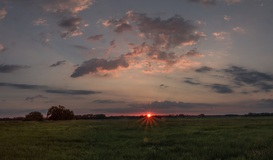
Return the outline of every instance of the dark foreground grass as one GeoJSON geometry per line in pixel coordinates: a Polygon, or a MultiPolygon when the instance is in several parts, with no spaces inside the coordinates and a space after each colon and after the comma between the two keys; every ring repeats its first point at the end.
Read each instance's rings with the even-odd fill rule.
{"type": "Polygon", "coordinates": [[[224,160],[273,160],[273,117],[253,118],[192,118],[170,119],[160,119],[157,124],[149,127],[141,126],[138,120],[89,120],[49,122],[0,122],[0,160],[111,160],[115,159],[120,160],[128,160],[132,159],[143,160],[224,160]]]}

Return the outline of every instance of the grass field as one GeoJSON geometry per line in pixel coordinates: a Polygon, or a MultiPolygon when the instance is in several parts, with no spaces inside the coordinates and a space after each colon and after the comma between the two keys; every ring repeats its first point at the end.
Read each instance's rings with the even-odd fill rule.
{"type": "Polygon", "coordinates": [[[3,160],[111,160],[115,159],[120,160],[126,160],[135,159],[140,160],[144,159],[149,160],[239,160],[273,160],[273,117],[252,118],[246,117],[236,118],[182,118],[164,119],[158,120],[156,124],[151,125],[147,127],[137,119],[107,120],[79,120],[51,122],[52,121],[36,122],[0,122],[0,159],[3,160]]]}

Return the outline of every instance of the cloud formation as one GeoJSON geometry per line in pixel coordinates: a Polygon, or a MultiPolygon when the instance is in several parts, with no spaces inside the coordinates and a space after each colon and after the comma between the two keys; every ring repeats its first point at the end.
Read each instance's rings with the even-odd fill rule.
{"type": "Polygon", "coordinates": [[[29,66],[15,65],[11,65],[1,64],[0,67],[0,73],[11,73],[18,70],[22,69],[26,69],[31,67],[29,66]]]}
{"type": "Polygon", "coordinates": [[[6,47],[2,44],[0,42],[0,53],[5,51],[6,49],[6,47]]]}
{"type": "Polygon", "coordinates": [[[7,13],[6,9],[5,8],[1,8],[0,11],[0,20],[4,19],[6,17],[7,13]]]}
{"type": "Polygon", "coordinates": [[[197,32],[196,34],[196,29],[197,29],[193,22],[186,20],[179,15],[176,15],[168,19],[164,20],[158,17],[156,18],[151,18],[146,15],[146,14],[129,11],[127,14],[128,19],[135,23],[140,33],[143,37],[153,41],[153,45],[158,48],[167,49],[173,48],[179,45],[186,45],[189,43],[194,43],[198,41],[201,37],[197,32]]]}
{"type": "Polygon", "coordinates": [[[82,19],[78,17],[70,17],[72,18],[64,19],[61,21],[60,20],[59,26],[65,29],[66,30],[62,32],[61,35],[62,38],[71,37],[73,37],[78,36],[83,34],[81,30],[80,29],[82,21],[82,19]]]}
{"type": "Polygon", "coordinates": [[[102,39],[103,35],[101,34],[97,35],[96,35],[88,37],[88,40],[97,41],[102,39]]]}
{"type": "Polygon", "coordinates": [[[103,100],[100,99],[92,101],[95,103],[106,104],[120,103],[124,103],[124,101],[108,100],[103,100]]]}
{"type": "Polygon", "coordinates": [[[228,4],[232,4],[239,3],[242,1],[240,0],[188,0],[189,2],[200,3],[204,5],[216,5],[218,1],[219,2],[222,2],[228,4]]]}
{"type": "Polygon", "coordinates": [[[50,93],[58,94],[71,95],[83,95],[98,94],[102,92],[87,90],[70,90],[54,89],[47,89],[49,90],[45,90],[45,92],[50,93]]]}
{"type": "Polygon", "coordinates": [[[215,5],[216,4],[216,0],[188,0],[189,2],[200,3],[206,5],[215,5]]]}
{"type": "Polygon", "coordinates": [[[47,0],[43,7],[44,10],[48,12],[55,13],[61,13],[72,14],[74,15],[86,9],[95,2],[92,0],[47,0]]]}
{"type": "Polygon", "coordinates": [[[209,87],[214,91],[217,93],[223,94],[232,93],[233,93],[233,91],[230,86],[221,84],[212,84],[210,85],[206,85],[209,87]]]}
{"type": "Polygon", "coordinates": [[[0,87],[10,87],[18,89],[22,89],[37,90],[41,90],[47,93],[59,94],[68,95],[86,95],[97,94],[102,93],[98,91],[86,90],[76,90],[58,89],[47,86],[40,85],[36,85],[24,84],[10,83],[0,82],[0,87]]]}
{"type": "Polygon", "coordinates": [[[199,85],[207,88],[211,88],[214,92],[224,94],[231,93],[235,93],[234,89],[244,89],[244,87],[252,87],[256,89],[251,91],[246,91],[244,90],[240,92],[240,93],[244,94],[262,92],[271,92],[273,89],[273,75],[271,74],[266,73],[253,70],[246,69],[242,67],[236,66],[231,66],[225,69],[217,70],[215,70],[209,67],[205,66],[202,67],[195,70],[198,73],[205,73],[213,71],[217,71],[217,72],[225,75],[225,80],[229,80],[229,84],[207,83],[203,83],[192,78],[185,78],[184,82],[191,85],[199,85]]]}
{"type": "Polygon", "coordinates": [[[214,70],[212,68],[205,66],[202,67],[195,70],[195,71],[200,73],[204,73],[214,70]]]}
{"type": "Polygon", "coordinates": [[[231,66],[228,68],[223,70],[224,73],[229,74],[232,78],[233,83],[239,86],[249,85],[255,87],[259,89],[259,91],[263,91],[267,92],[272,90],[273,88],[273,75],[270,74],[257,71],[245,69],[246,68],[235,66],[231,66]]]}
{"type": "Polygon", "coordinates": [[[188,103],[172,101],[153,101],[153,102],[145,104],[130,104],[131,107],[136,108],[154,109],[163,109],[180,108],[188,108],[199,107],[203,107],[216,106],[213,104],[197,103],[188,103]]]}
{"type": "Polygon", "coordinates": [[[214,32],[212,35],[214,36],[216,40],[225,40],[228,35],[228,33],[226,32],[214,32]]]}
{"type": "Polygon", "coordinates": [[[129,67],[129,65],[125,58],[122,56],[118,58],[113,60],[109,60],[94,58],[84,62],[78,67],[76,68],[71,76],[71,77],[75,78],[78,77],[91,73],[96,73],[100,70],[114,70],[120,67],[125,68],[129,67]]]}
{"type": "Polygon", "coordinates": [[[25,101],[33,102],[34,100],[39,99],[41,99],[48,98],[42,95],[35,95],[37,96],[27,97],[26,96],[25,101]]]}
{"type": "Polygon", "coordinates": [[[39,18],[35,20],[34,19],[33,24],[36,26],[46,25],[47,21],[46,20],[42,18],[39,18]]]}
{"type": "Polygon", "coordinates": [[[55,67],[63,65],[66,63],[66,60],[61,60],[63,61],[58,61],[55,63],[49,66],[51,67],[55,67]]]}
{"type": "Polygon", "coordinates": [[[0,82],[0,87],[11,87],[19,89],[30,89],[34,90],[39,89],[44,89],[48,88],[47,86],[37,85],[22,84],[10,83],[0,82]]]}

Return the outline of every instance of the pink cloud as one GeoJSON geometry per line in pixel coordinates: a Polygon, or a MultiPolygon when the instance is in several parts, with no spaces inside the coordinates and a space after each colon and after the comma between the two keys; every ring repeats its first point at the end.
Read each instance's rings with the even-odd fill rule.
{"type": "Polygon", "coordinates": [[[88,8],[90,8],[88,7],[94,3],[94,1],[92,0],[55,0],[53,1],[45,1],[47,2],[43,7],[44,10],[48,12],[57,13],[61,13],[76,14],[88,8]]]}
{"type": "Polygon", "coordinates": [[[5,8],[1,8],[3,9],[0,9],[0,20],[4,19],[6,17],[7,13],[7,12],[5,8]]]}
{"type": "Polygon", "coordinates": [[[102,39],[103,37],[103,35],[101,34],[97,35],[91,36],[88,38],[88,40],[97,41],[102,39]]]}

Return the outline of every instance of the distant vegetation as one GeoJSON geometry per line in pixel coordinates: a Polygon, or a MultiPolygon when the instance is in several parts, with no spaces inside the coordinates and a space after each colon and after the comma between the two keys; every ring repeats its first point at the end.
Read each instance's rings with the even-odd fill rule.
{"type": "Polygon", "coordinates": [[[31,112],[25,116],[25,120],[28,121],[42,121],[43,120],[43,116],[40,112],[34,111],[35,112],[31,112]]]}
{"type": "MultiPolygon", "coordinates": [[[[21,120],[30,121],[34,121],[51,120],[55,120],[53,121],[60,120],[70,120],[74,119],[78,120],[85,119],[120,119],[125,118],[129,119],[140,118],[147,116],[146,115],[126,116],[127,115],[113,116],[108,116],[108,117],[104,114],[92,114],[74,115],[74,111],[67,109],[63,106],[59,105],[60,106],[53,106],[48,109],[47,116],[43,117],[42,113],[35,111],[31,112],[23,117],[18,117],[10,118],[12,117],[4,118],[0,118],[0,121],[13,121],[11,120],[18,121],[23,121],[21,120]]],[[[273,113],[247,113],[249,114],[240,115],[236,114],[216,115],[207,115],[203,114],[195,115],[179,114],[159,115],[153,115],[153,117],[160,118],[172,118],[185,117],[183,118],[190,117],[197,117],[201,118],[206,117],[262,117],[273,116],[273,113]]]]}
{"type": "Polygon", "coordinates": [[[60,105],[58,106],[53,106],[50,108],[49,109],[47,113],[47,119],[50,120],[70,120],[74,119],[74,115],[73,111],[69,110],[70,109],[65,109],[65,107],[60,105]]]}

